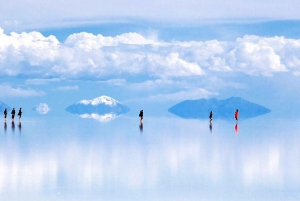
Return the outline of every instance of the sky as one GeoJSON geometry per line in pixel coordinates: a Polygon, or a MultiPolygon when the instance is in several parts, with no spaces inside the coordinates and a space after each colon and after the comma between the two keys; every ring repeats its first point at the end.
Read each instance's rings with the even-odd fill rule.
{"type": "Polygon", "coordinates": [[[1,3],[0,14],[0,100],[10,106],[24,108],[25,114],[33,110],[42,115],[56,115],[72,104],[84,99],[92,99],[102,95],[111,96],[131,108],[133,115],[143,108],[147,113],[161,114],[174,104],[187,99],[214,98],[225,99],[235,95],[270,108],[275,115],[300,117],[297,111],[300,107],[298,90],[300,71],[300,19],[300,15],[297,11],[300,2],[295,0],[281,1],[273,0],[259,1],[237,0],[225,1],[216,0],[210,1],[155,1],[115,0],[107,2],[91,0],[83,1],[23,1],[16,0],[9,2],[1,3]]]}

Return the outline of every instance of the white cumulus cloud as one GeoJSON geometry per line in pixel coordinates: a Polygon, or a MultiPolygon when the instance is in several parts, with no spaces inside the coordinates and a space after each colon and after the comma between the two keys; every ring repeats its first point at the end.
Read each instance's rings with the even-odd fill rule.
{"type": "Polygon", "coordinates": [[[32,109],[35,111],[39,113],[40,114],[47,114],[50,110],[49,106],[45,103],[41,103],[37,105],[32,109]]]}
{"type": "Polygon", "coordinates": [[[150,76],[156,79],[162,79],[190,76],[208,76],[216,72],[223,73],[240,72],[251,75],[257,75],[270,76],[278,72],[290,72],[296,76],[300,70],[300,40],[281,37],[271,37],[245,36],[234,41],[220,41],[216,40],[206,41],[188,41],[184,42],[174,41],[168,42],[160,41],[152,37],[148,38],[138,33],[126,33],[116,36],[104,36],[100,34],[96,35],[88,33],[78,33],[70,35],[63,44],[53,36],[44,37],[40,32],[18,33],[5,34],[0,28],[0,75],[9,76],[25,75],[31,77],[27,82],[33,84],[51,77],[50,81],[57,79],[111,79],[120,80],[132,76],[150,76]]]}
{"type": "Polygon", "coordinates": [[[35,89],[25,89],[18,87],[12,87],[9,85],[5,84],[1,84],[0,87],[0,97],[26,97],[41,96],[45,95],[45,92],[41,91],[33,90],[35,89]]]}

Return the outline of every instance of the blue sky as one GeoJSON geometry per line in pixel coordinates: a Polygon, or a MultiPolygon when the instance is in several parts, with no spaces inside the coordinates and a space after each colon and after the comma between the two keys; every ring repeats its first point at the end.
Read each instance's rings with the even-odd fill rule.
{"type": "Polygon", "coordinates": [[[50,107],[49,114],[57,114],[68,106],[82,99],[90,99],[103,95],[111,96],[129,106],[135,112],[142,108],[155,113],[160,113],[177,102],[187,99],[212,98],[227,98],[233,96],[239,96],[268,107],[277,115],[299,116],[297,112],[300,108],[298,91],[300,71],[300,25],[298,8],[300,3],[294,0],[284,1],[234,1],[226,2],[217,0],[206,2],[190,0],[183,3],[179,1],[120,1],[116,0],[107,2],[90,0],[86,1],[53,1],[49,2],[33,0],[26,2],[16,0],[3,4],[0,9],[0,89],[0,100],[13,107],[23,107],[26,114],[39,103],[45,103],[50,107]]]}

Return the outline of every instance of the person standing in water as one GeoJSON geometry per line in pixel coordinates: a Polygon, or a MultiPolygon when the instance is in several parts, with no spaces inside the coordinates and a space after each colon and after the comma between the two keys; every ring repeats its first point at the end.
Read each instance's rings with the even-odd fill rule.
{"type": "Polygon", "coordinates": [[[209,116],[210,122],[211,123],[212,122],[213,112],[211,111],[209,116]]]}
{"type": "Polygon", "coordinates": [[[15,112],[15,108],[14,107],[11,113],[12,115],[12,121],[14,121],[15,112]]]}
{"type": "Polygon", "coordinates": [[[234,115],[234,116],[236,120],[237,121],[238,121],[238,117],[239,113],[237,108],[234,115]]]}
{"type": "Polygon", "coordinates": [[[6,122],[7,114],[7,109],[5,107],[4,114],[4,118],[6,122]]]}
{"type": "Polygon", "coordinates": [[[21,120],[22,112],[22,108],[20,108],[18,112],[19,120],[20,121],[21,120]]]}
{"type": "Polygon", "coordinates": [[[139,114],[140,120],[141,125],[142,124],[143,118],[143,110],[141,110],[139,114]]]}

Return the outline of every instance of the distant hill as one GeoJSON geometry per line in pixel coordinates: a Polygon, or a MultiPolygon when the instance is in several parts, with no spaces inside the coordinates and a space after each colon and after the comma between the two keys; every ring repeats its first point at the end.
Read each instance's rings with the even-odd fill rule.
{"type": "MultiPolygon", "coordinates": [[[[130,109],[124,105],[112,98],[107,96],[101,96],[91,100],[82,100],[77,103],[73,104],[66,108],[67,111],[76,114],[82,115],[89,114],[96,114],[101,115],[110,114],[114,114],[117,116],[121,114],[123,114],[129,111],[130,111],[130,109]]],[[[86,116],[83,117],[87,117],[87,115],[86,116]]]]}
{"type": "Polygon", "coordinates": [[[168,111],[174,114],[183,118],[192,119],[202,119],[206,118],[208,119],[210,111],[213,111],[213,118],[226,119],[233,119],[235,110],[238,109],[239,111],[239,119],[253,118],[254,117],[265,114],[270,112],[270,109],[243,99],[239,97],[233,97],[223,100],[219,100],[215,98],[210,99],[188,100],[179,103],[175,105],[168,109],[168,111]]]}
{"type": "Polygon", "coordinates": [[[11,108],[11,107],[0,101],[0,111],[3,115],[3,113],[5,109],[6,107],[9,115],[10,114],[11,108]]]}

